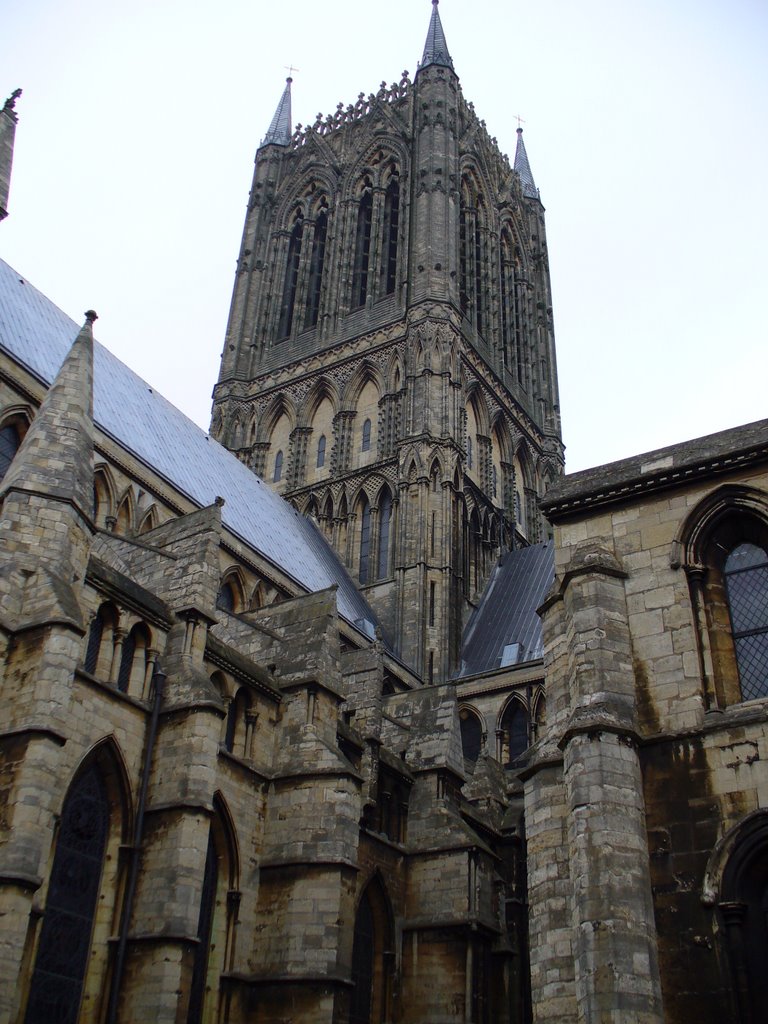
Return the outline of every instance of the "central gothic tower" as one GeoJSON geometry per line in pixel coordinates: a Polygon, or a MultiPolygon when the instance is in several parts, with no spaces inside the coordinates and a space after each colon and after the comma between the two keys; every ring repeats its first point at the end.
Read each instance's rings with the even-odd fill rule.
{"type": "Polygon", "coordinates": [[[462,94],[434,0],[427,41],[413,81],[404,72],[400,80],[293,131],[289,79],[268,131],[257,153],[219,379],[215,390],[211,433],[303,513],[314,518],[359,582],[395,652],[428,681],[443,679],[459,667],[461,631],[497,559],[505,550],[545,539],[537,502],[563,464],[544,211],[529,165],[520,127],[512,166],[462,94]]]}

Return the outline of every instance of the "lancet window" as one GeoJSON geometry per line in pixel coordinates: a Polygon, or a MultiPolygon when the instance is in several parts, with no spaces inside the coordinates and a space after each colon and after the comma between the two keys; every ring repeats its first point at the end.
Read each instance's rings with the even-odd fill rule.
{"type": "Polygon", "coordinates": [[[369,578],[370,564],[371,515],[370,506],[367,499],[364,495],[360,501],[360,537],[359,560],[359,579],[362,584],[367,583],[369,578]]]}
{"type": "Polygon", "coordinates": [[[487,215],[484,202],[473,181],[466,176],[462,183],[460,215],[460,304],[462,312],[474,325],[478,334],[483,334],[486,327],[486,299],[484,283],[485,279],[487,215]]]}
{"type": "Polygon", "coordinates": [[[353,268],[352,297],[352,307],[358,307],[364,305],[368,296],[371,247],[371,239],[373,216],[373,202],[372,183],[370,177],[364,179],[363,190],[359,202],[357,219],[353,268]]]}
{"type": "Polygon", "coordinates": [[[317,325],[320,309],[322,280],[325,261],[328,225],[328,213],[324,204],[316,219],[313,235],[307,294],[307,306],[305,328],[311,328],[317,325]]]}
{"type": "Polygon", "coordinates": [[[382,240],[381,279],[381,294],[386,295],[394,293],[396,285],[398,246],[400,206],[400,190],[399,177],[393,165],[391,178],[385,192],[382,240]]]}
{"type": "Polygon", "coordinates": [[[389,490],[385,488],[382,492],[379,501],[379,514],[378,521],[379,531],[378,544],[377,575],[379,579],[387,577],[389,570],[389,556],[392,510],[392,500],[389,490]]]}
{"type": "Polygon", "coordinates": [[[304,230],[304,218],[302,213],[299,209],[294,216],[294,222],[289,239],[278,329],[278,339],[284,339],[290,336],[293,324],[294,312],[298,286],[302,243],[304,230]]]}

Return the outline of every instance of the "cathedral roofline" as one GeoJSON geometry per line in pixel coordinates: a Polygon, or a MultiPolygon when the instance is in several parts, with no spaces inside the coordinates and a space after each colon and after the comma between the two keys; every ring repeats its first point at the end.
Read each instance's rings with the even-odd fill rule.
{"type": "Polygon", "coordinates": [[[708,479],[750,465],[768,462],[768,418],[755,422],[567,475],[554,484],[539,505],[550,521],[555,522],[590,512],[596,507],[632,500],[646,493],[663,490],[700,477],[708,479]]]}
{"type": "Polygon", "coordinates": [[[438,66],[447,67],[453,70],[453,62],[449,53],[447,43],[438,10],[439,0],[432,0],[432,14],[421,62],[418,71],[428,66],[438,66]]]}

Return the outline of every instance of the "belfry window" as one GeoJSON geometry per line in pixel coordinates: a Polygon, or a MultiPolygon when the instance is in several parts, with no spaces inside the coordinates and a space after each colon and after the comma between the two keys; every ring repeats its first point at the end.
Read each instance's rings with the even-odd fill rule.
{"type": "Polygon", "coordinates": [[[324,210],[318,215],[315,225],[313,237],[307,297],[307,310],[305,327],[310,328],[316,326],[319,318],[322,278],[325,258],[328,222],[328,213],[324,210]]]}
{"type": "Polygon", "coordinates": [[[358,211],[353,269],[352,298],[352,308],[364,305],[368,295],[372,220],[373,210],[372,189],[370,179],[365,179],[365,190],[360,200],[358,211]]]}
{"type": "Polygon", "coordinates": [[[304,223],[302,213],[298,210],[289,241],[278,329],[278,338],[283,339],[290,336],[293,324],[294,310],[298,283],[304,223]]]}
{"type": "Polygon", "coordinates": [[[383,229],[382,233],[381,294],[388,295],[394,293],[396,284],[399,222],[400,189],[398,176],[394,173],[385,192],[383,229]]]}
{"type": "Polygon", "coordinates": [[[752,543],[741,543],[731,550],[725,561],[724,574],[730,618],[742,699],[747,700],[768,696],[768,555],[762,547],[752,543]]]}

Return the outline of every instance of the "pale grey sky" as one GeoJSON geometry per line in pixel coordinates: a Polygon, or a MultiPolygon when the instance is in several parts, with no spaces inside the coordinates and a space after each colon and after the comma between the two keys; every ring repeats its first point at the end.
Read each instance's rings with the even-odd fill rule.
{"type": "MultiPolygon", "coordinates": [[[[762,0],[539,0],[535,3],[442,0],[440,14],[461,86],[503,151],[513,154],[517,113],[524,118],[526,146],[547,216],[567,468],[571,471],[766,416],[768,233],[768,5],[762,0]]],[[[350,0],[267,2],[168,0],[30,0],[4,9],[0,45],[0,100],[22,86],[9,218],[0,225],[0,255],[78,321],[89,306],[99,311],[98,338],[202,426],[207,427],[255,152],[279,100],[288,64],[294,64],[293,121],[305,123],[417,68],[432,8],[427,0],[391,0],[377,7],[350,0]]]]}

